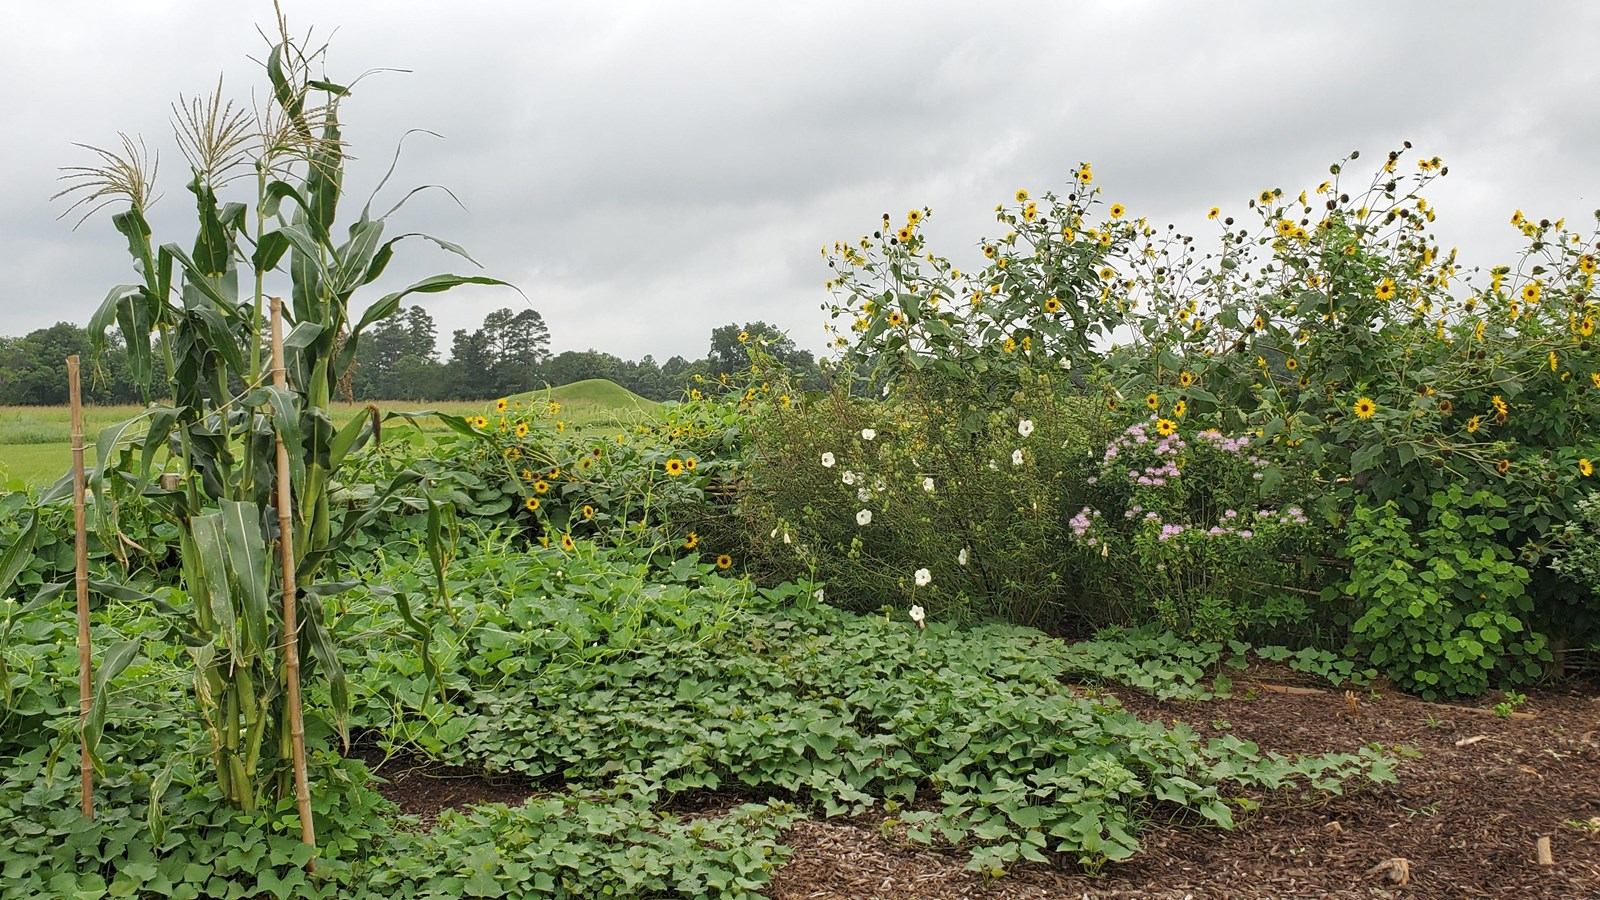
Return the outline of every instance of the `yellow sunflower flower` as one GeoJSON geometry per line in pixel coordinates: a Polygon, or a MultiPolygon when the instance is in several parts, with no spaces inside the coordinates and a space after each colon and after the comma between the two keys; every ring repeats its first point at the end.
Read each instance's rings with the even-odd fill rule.
{"type": "Polygon", "coordinates": [[[665,470],[667,475],[676,477],[684,472],[684,464],[680,459],[672,458],[665,463],[665,470]]]}
{"type": "Polygon", "coordinates": [[[720,570],[727,570],[732,566],[733,560],[728,554],[721,554],[716,559],[716,567],[720,570]]]}
{"type": "Polygon", "coordinates": [[[1164,437],[1172,435],[1176,430],[1176,422],[1165,418],[1159,418],[1156,423],[1157,433],[1164,437]]]}
{"type": "Polygon", "coordinates": [[[1376,405],[1373,400],[1367,397],[1361,397],[1356,402],[1353,408],[1356,415],[1362,419],[1368,419],[1372,418],[1377,409],[1376,405]]]}

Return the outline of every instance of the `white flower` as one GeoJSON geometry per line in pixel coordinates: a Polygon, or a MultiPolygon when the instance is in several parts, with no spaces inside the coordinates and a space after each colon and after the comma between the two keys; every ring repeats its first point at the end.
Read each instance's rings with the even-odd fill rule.
{"type": "Polygon", "coordinates": [[[874,488],[877,492],[881,492],[885,491],[887,486],[885,480],[881,477],[874,479],[874,488]]]}
{"type": "Polygon", "coordinates": [[[846,469],[842,476],[842,481],[845,486],[853,486],[856,479],[856,474],[846,469]]]}
{"type": "Polygon", "coordinates": [[[872,520],[872,512],[868,509],[862,509],[857,513],[856,518],[858,525],[862,526],[866,526],[870,524],[872,520]]]}
{"type": "Polygon", "coordinates": [[[914,574],[914,579],[917,587],[927,587],[931,582],[932,578],[930,570],[926,568],[919,568],[914,574]]]}
{"type": "Polygon", "coordinates": [[[865,486],[858,488],[857,495],[858,501],[864,503],[868,502],[872,498],[872,493],[865,486]]]}
{"type": "Polygon", "coordinates": [[[863,440],[870,441],[874,440],[876,436],[875,430],[871,428],[866,428],[861,431],[861,436],[863,440]]]}
{"type": "Polygon", "coordinates": [[[993,471],[997,471],[998,467],[997,462],[992,459],[988,461],[988,468],[993,471]]]}
{"type": "Polygon", "coordinates": [[[814,591],[813,595],[814,601],[820,604],[824,602],[824,589],[820,587],[814,591]]]}
{"type": "Polygon", "coordinates": [[[922,489],[928,493],[933,493],[935,489],[934,479],[930,476],[923,478],[922,485],[922,489]]]}
{"type": "Polygon", "coordinates": [[[1019,422],[1018,431],[1021,437],[1026,438],[1030,436],[1034,430],[1034,423],[1030,420],[1024,419],[1019,422]]]}
{"type": "Polygon", "coordinates": [[[968,564],[969,552],[968,548],[963,547],[958,554],[958,565],[965,566],[968,564]]]}
{"type": "Polygon", "coordinates": [[[910,619],[920,627],[924,627],[925,615],[924,609],[919,605],[912,605],[908,612],[910,619]]]}
{"type": "Polygon", "coordinates": [[[821,457],[821,463],[826,468],[830,468],[834,467],[836,461],[833,453],[831,452],[824,452],[821,457]]]}
{"type": "Polygon", "coordinates": [[[790,533],[786,529],[783,533],[782,538],[784,544],[789,544],[792,542],[790,533]]]}
{"type": "Polygon", "coordinates": [[[1012,455],[1012,464],[1015,466],[1019,466],[1023,464],[1024,460],[1024,455],[1022,449],[1015,449],[1012,455]]]}

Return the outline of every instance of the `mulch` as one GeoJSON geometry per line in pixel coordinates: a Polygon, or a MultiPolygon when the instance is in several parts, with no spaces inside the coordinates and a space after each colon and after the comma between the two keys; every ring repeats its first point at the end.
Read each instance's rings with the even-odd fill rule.
{"type": "MultiPolygon", "coordinates": [[[[1089,876],[1065,856],[1047,865],[1025,863],[996,880],[965,872],[966,852],[912,844],[880,814],[848,819],[815,819],[798,822],[783,839],[795,852],[768,888],[773,900],[833,900],[837,898],[1139,898],[1143,900],[1290,898],[1532,898],[1600,900],[1600,694],[1591,689],[1533,690],[1515,718],[1500,718],[1487,709],[1499,698],[1489,697],[1479,707],[1429,703],[1388,688],[1312,692],[1287,671],[1261,670],[1234,679],[1234,699],[1162,703],[1128,689],[1108,691],[1140,718],[1185,722],[1205,737],[1230,734],[1282,753],[1352,752],[1373,744],[1410,746],[1423,754],[1402,764],[1397,784],[1367,787],[1333,798],[1286,793],[1255,795],[1262,807],[1229,831],[1197,826],[1191,818],[1151,825],[1142,835],[1144,850],[1132,859],[1089,876]],[[1553,865],[1537,863],[1536,841],[1548,837],[1553,865]]],[[[484,780],[470,772],[393,761],[379,773],[390,782],[379,789],[430,824],[440,809],[472,802],[519,802],[535,791],[526,783],[484,780]]],[[[741,802],[732,796],[690,800],[685,811],[713,815],[741,802]]]]}

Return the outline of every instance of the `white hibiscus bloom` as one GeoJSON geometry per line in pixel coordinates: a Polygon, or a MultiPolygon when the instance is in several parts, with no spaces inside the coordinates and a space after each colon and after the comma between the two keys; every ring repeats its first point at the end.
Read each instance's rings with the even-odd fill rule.
{"type": "Polygon", "coordinates": [[[863,440],[870,441],[874,440],[876,436],[876,431],[871,428],[866,428],[861,431],[861,436],[863,440]]]}
{"type": "Polygon", "coordinates": [[[913,605],[908,612],[910,618],[920,629],[925,628],[925,610],[919,605],[913,605]]]}
{"type": "Polygon", "coordinates": [[[831,468],[835,466],[836,462],[834,454],[831,452],[824,452],[821,457],[821,463],[826,468],[831,468]]]}
{"type": "Polygon", "coordinates": [[[855,484],[856,474],[846,469],[842,476],[842,483],[847,486],[852,486],[855,484]]]}
{"type": "Polygon", "coordinates": [[[1015,449],[1012,455],[1012,464],[1015,466],[1021,466],[1024,461],[1024,455],[1022,449],[1015,449]]]}
{"type": "Polygon", "coordinates": [[[858,525],[862,526],[866,526],[870,524],[872,520],[872,512],[868,509],[862,509],[857,513],[856,518],[858,525]]]}
{"type": "Polygon", "coordinates": [[[969,549],[963,546],[958,555],[958,564],[965,567],[968,563],[969,557],[969,549]]]}
{"type": "Polygon", "coordinates": [[[934,479],[930,476],[923,478],[922,485],[922,489],[928,493],[933,493],[935,489],[934,479]]]}
{"type": "Polygon", "coordinates": [[[1022,419],[1019,423],[1018,428],[1018,432],[1021,437],[1026,438],[1032,434],[1034,430],[1034,423],[1028,419],[1022,419]]]}
{"type": "Polygon", "coordinates": [[[917,587],[926,587],[931,583],[932,579],[930,570],[926,568],[919,568],[914,574],[915,583],[917,587]]]}

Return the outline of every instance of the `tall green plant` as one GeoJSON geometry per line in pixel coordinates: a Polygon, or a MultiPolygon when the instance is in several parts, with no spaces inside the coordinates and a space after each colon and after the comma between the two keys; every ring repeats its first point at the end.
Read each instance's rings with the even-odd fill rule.
{"type": "MultiPolygon", "coordinates": [[[[250,810],[285,792],[291,757],[280,610],[283,585],[267,546],[280,539],[276,510],[275,437],[281,435],[289,452],[294,509],[292,543],[302,606],[301,628],[307,667],[328,679],[336,720],[342,722],[348,700],[318,600],[341,587],[319,582],[330,555],[390,498],[420,482],[420,475],[404,470],[362,511],[340,512],[329,499],[333,478],[348,457],[378,435],[376,415],[359,414],[341,426],[330,416],[330,401],[366,330],[396,313],[403,297],[468,284],[506,284],[485,276],[437,275],[383,296],[355,316],[353,295],[382,276],[400,241],[417,233],[384,238],[386,219],[406,201],[375,218],[369,200],[339,238],[335,228],[347,161],[338,111],[351,87],[312,77],[311,69],[326,48],[309,52],[289,39],[280,21],[280,36],[266,60],[271,100],[253,122],[216,94],[174,106],[178,141],[189,166],[198,230],[191,248],[155,243],[146,217],[154,174],[139,143],[124,137],[121,155],[98,150],[103,165],[67,171],[79,201],[128,202],[111,220],[126,242],[141,281],[113,288],[91,320],[90,331],[102,347],[113,324],[121,332],[137,382],[147,401],[160,395],[153,358],[162,355],[172,394],[137,417],[103,432],[91,482],[102,527],[115,530],[115,511],[124,499],[143,494],[180,527],[181,573],[189,604],[169,610],[193,661],[198,710],[209,729],[218,787],[234,806],[250,810]],[[269,281],[286,274],[292,297],[286,364],[289,387],[274,387],[263,367],[263,313],[269,281]],[[254,175],[254,206],[220,199],[231,182],[254,175]],[[176,469],[176,481],[157,479],[163,467],[176,469]]],[[[461,247],[429,236],[441,248],[466,257],[461,247]]]]}

